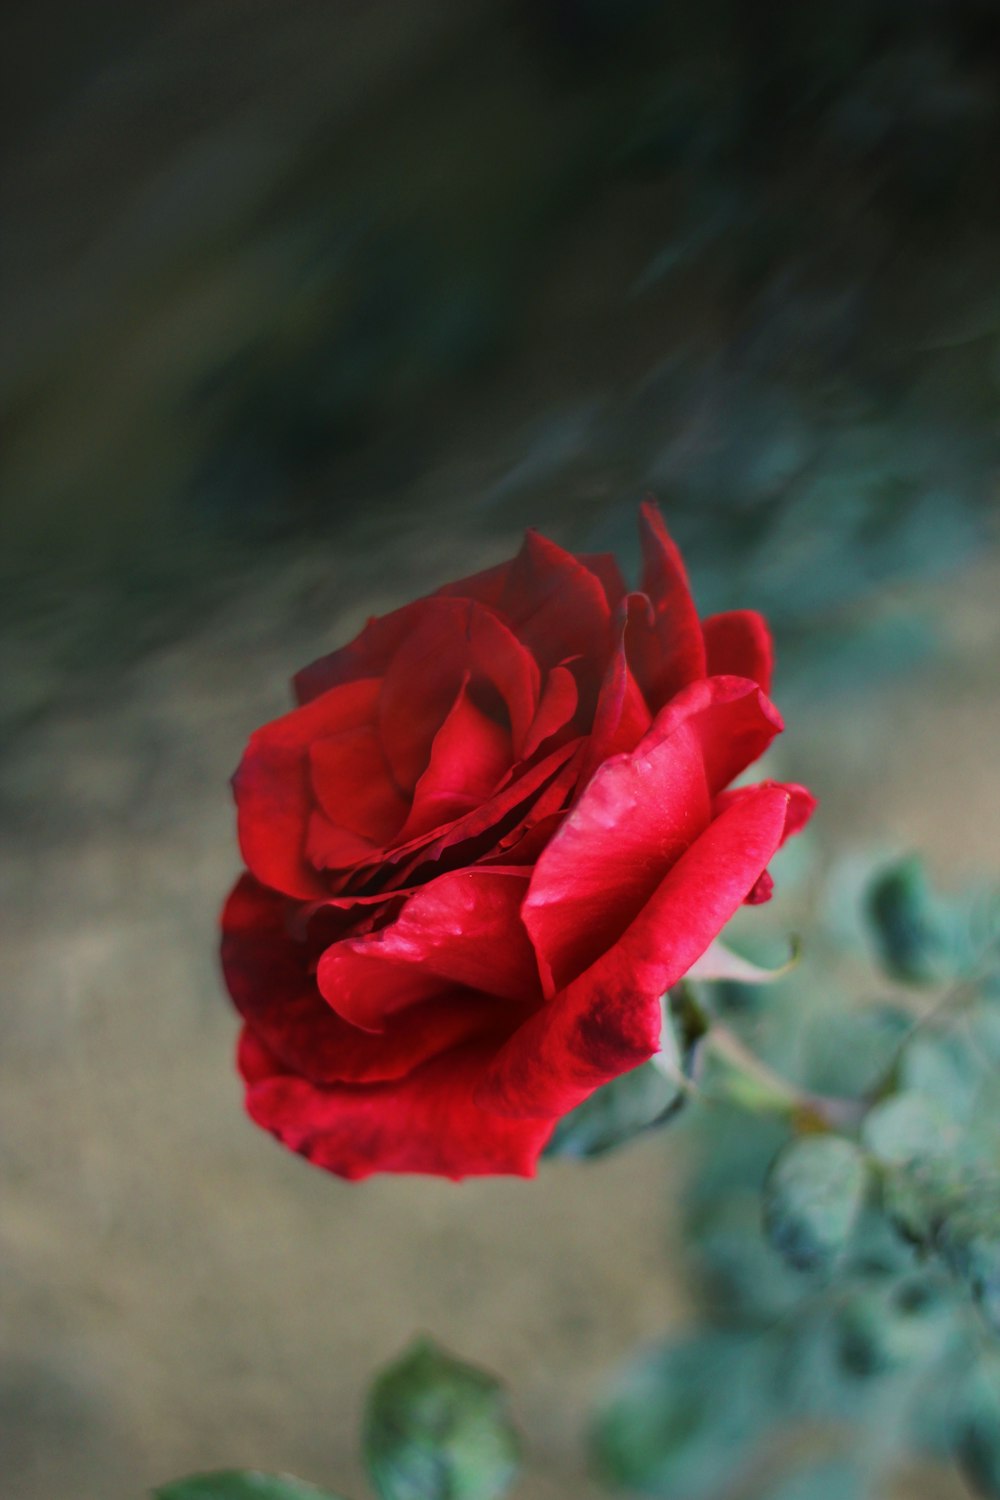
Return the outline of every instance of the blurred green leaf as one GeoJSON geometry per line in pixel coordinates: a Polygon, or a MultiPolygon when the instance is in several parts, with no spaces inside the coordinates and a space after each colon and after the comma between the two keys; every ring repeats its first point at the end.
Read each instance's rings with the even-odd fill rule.
{"type": "Polygon", "coordinates": [[[337,1500],[331,1493],[286,1475],[271,1475],[251,1470],[227,1470],[192,1476],[173,1482],[154,1491],[155,1500],[337,1500]]]}
{"type": "Polygon", "coordinates": [[[707,1333],[661,1348],[627,1369],[598,1416],[593,1433],[593,1448],[599,1476],[611,1485],[648,1494],[682,1496],[687,1500],[707,1500],[738,1470],[759,1429],[771,1381],[768,1347],[764,1341],[719,1333],[707,1333]]]}
{"type": "Polygon", "coordinates": [[[963,1037],[952,1031],[924,1030],[911,1040],[901,1055],[899,1075],[900,1090],[925,1099],[955,1123],[964,1124],[969,1120],[975,1096],[980,1059],[963,1037]]]}
{"type": "Polygon", "coordinates": [[[891,1096],[867,1113],[862,1129],[863,1142],[874,1156],[886,1164],[902,1164],[920,1159],[944,1156],[955,1144],[956,1128],[939,1105],[919,1094],[903,1092],[891,1096]]]}
{"type": "Polygon", "coordinates": [[[913,1017],[903,1009],[888,1004],[843,1006],[808,1017],[805,1030],[806,1074],[810,1088],[824,1094],[857,1097],[872,1094],[892,1070],[903,1044],[913,1027],[913,1017]]]}
{"type": "Polygon", "coordinates": [[[924,1278],[916,1276],[906,1279],[884,1278],[853,1289],[842,1298],[837,1315],[836,1325],[840,1359],[844,1368],[852,1374],[867,1377],[905,1368],[917,1368],[939,1354],[954,1327],[954,1308],[944,1296],[940,1288],[924,1278]]]}
{"type": "Polygon", "coordinates": [[[931,892],[921,861],[912,856],[892,866],[877,876],[868,893],[868,910],[881,959],[892,976],[904,982],[919,985],[939,983],[950,974],[951,936],[945,915],[931,892]]]}
{"type": "Polygon", "coordinates": [[[363,1449],[371,1481],[381,1500],[494,1500],[505,1493],[516,1477],[520,1466],[520,1445],[508,1413],[505,1391],[494,1377],[449,1355],[423,1337],[375,1379],[366,1402],[363,1429],[363,1449]]]}
{"type": "Polygon", "coordinates": [[[772,1246],[786,1262],[800,1270],[825,1269],[846,1245],[861,1208],[866,1189],[867,1171],[862,1153],[852,1142],[836,1136],[808,1136],[792,1141],[775,1159],[765,1184],[763,1205],[765,1230],[772,1246]]]}
{"type": "Polygon", "coordinates": [[[952,1272],[968,1285],[974,1299],[995,1331],[1000,1333],[1000,1182],[976,1182],[969,1193],[944,1216],[937,1237],[938,1248],[952,1272]]]}
{"type": "Polygon", "coordinates": [[[982,1359],[973,1371],[965,1389],[956,1421],[955,1453],[964,1474],[977,1493],[993,1500],[1000,1496],[1000,1362],[993,1356],[982,1359]]]}

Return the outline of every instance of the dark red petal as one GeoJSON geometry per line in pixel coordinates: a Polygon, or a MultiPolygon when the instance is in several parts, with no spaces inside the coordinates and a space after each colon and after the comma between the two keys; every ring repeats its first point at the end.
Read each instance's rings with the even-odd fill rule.
{"type": "Polygon", "coordinates": [[[615,611],[627,593],[627,587],[616,558],[609,552],[599,554],[581,554],[578,559],[601,581],[611,612],[615,611]]]}
{"type": "Polygon", "coordinates": [[[429,763],[432,742],[454,702],[464,678],[468,675],[474,697],[483,684],[498,697],[498,710],[507,716],[517,755],[538,705],[540,675],[536,662],[507,626],[481,605],[461,599],[438,597],[427,600],[410,633],[397,649],[383,679],[379,707],[379,726],[385,753],[395,779],[402,788],[411,792],[429,763]]]}
{"type": "Polygon", "coordinates": [[[499,564],[463,579],[446,584],[435,590],[435,597],[449,597],[473,600],[484,605],[496,614],[503,594],[508,573],[513,565],[513,559],[509,559],[499,564]]]}
{"type": "Polygon", "coordinates": [[[686,571],[678,550],[670,538],[657,507],[649,501],[640,507],[640,531],[643,559],[642,589],[652,605],[652,618],[648,624],[636,616],[628,640],[630,663],[650,707],[655,712],[679,689],[706,674],[706,654],[701,625],[690,591],[686,571]]]}
{"type": "Polygon", "coordinates": [[[498,871],[478,867],[444,874],[409,896],[395,921],[363,937],[334,942],[321,957],[316,975],[321,993],[344,1019],[369,1031],[382,1029],[396,1012],[440,991],[442,981],[506,1000],[517,1006],[533,1006],[541,998],[535,956],[519,915],[527,883],[527,873],[511,866],[498,871]]]}
{"type": "Polygon", "coordinates": [[[626,642],[629,611],[626,607],[617,645],[609,661],[597,699],[592,730],[579,783],[584,786],[598,766],[614,755],[634,748],[650,726],[651,716],[644,697],[629,669],[626,642]]]}
{"type": "Polygon", "coordinates": [[[758,878],[745,899],[745,905],[752,905],[762,904],[770,900],[773,894],[774,880],[766,869],[758,878]]]}
{"type": "MultiPolygon", "coordinates": [[[[310,864],[318,871],[340,872],[341,875],[370,860],[382,850],[379,843],[332,823],[321,810],[315,808],[308,817],[304,852],[310,864]]],[[[331,885],[335,888],[338,883],[334,878],[331,885]]]]}
{"type": "Polygon", "coordinates": [[[223,912],[222,964],[225,981],[236,1007],[256,1037],[284,1067],[316,1082],[374,1082],[401,1076],[430,1057],[449,1048],[496,1022],[464,992],[438,984],[430,999],[401,1013],[384,1034],[374,1036],[343,1021],[321,997],[310,965],[308,947],[292,935],[286,922],[290,903],[244,876],[232,893],[223,912]]]}
{"type": "Polygon", "coordinates": [[[560,665],[555,667],[548,673],[536,715],[529,728],[522,752],[522,759],[530,759],[544,742],[569,724],[577,709],[579,698],[575,677],[568,667],[560,665]]]}
{"type": "Polygon", "coordinates": [[[385,759],[377,730],[370,724],[316,740],[309,748],[312,785],[317,803],[330,822],[348,830],[376,845],[386,845],[398,833],[408,814],[408,803],[394,782],[385,759]]]}
{"type": "Polygon", "coordinates": [[[661,1029],[660,997],[685,974],[730,919],[777,848],[784,827],[788,797],[781,787],[765,786],[731,806],[711,824],[677,862],[615,946],[533,1016],[499,1052],[477,1097],[481,1105],[519,1116],[544,1117],[566,1113],[599,1086],[649,1058],[658,1049],[661,1029]]]}
{"type": "Polygon", "coordinates": [[[511,564],[497,609],[542,667],[549,668],[576,656],[602,670],[609,644],[610,610],[604,587],[594,573],[577,558],[535,532],[527,532],[521,551],[511,564]]]}
{"type": "Polygon", "coordinates": [[[324,893],[324,883],[307,861],[305,850],[309,818],[314,804],[309,765],[309,749],[317,739],[371,722],[380,692],[378,680],[360,680],[336,687],[302,707],[262,727],[252,736],[232,783],[237,804],[240,847],[248,867],[263,883],[297,897],[313,897],[324,893]]]}
{"type": "Polygon", "coordinates": [[[562,745],[528,768],[515,767],[507,780],[489,800],[452,824],[442,833],[418,838],[390,853],[395,868],[394,883],[406,883],[419,871],[423,879],[434,864],[464,857],[465,864],[485,859],[493,849],[558,805],[563,807],[570,787],[578,774],[578,740],[562,745]]]}
{"type": "Polygon", "coordinates": [[[455,1048],[394,1082],[364,1086],[320,1086],[288,1074],[256,1039],[246,1037],[240,1046],[240,1067],[247,1084],[246,1107],[254,1121],[319,1167],[355,1181],[377,1172],[426,1173],[458,1180],[468,1176],[508,1174],[533,1177],[538,1157],[552,1129],[553,1120],[511,1119],[480,1108],[475,1101],[475,1092],[495,1051],[496,1042],[478,1042],[455,1048]]]}
{"type": "Polygon", "coordinates": [[[371,618],[353,641],[303,668],[293,677],[293,687],[299,704],[307,704],[334,687],[363,678],[380,678],[396,650],[409,632],[424,606],[425,600],[417,600],[385,616],[371,618]]]}
{"type": "Polygon", "coordinates": [[[765,692],[769,692],[773,673],[773,643],[769,629],[763,617],[755,611],[740,610],[716,614],[705,619],[703,623],[708,675],[734,675],[756,681],[765,692]]]}
{"type": "Polygon", "coordinates": [[[460,817],[487,800],[510,769],[513,751],[509,729],[491,719],[471,699],[466,676],[454,703],[432,744],[430,760],[414,791],[412,807],[399,836],[402,842],[428,833],[460,817]]]}

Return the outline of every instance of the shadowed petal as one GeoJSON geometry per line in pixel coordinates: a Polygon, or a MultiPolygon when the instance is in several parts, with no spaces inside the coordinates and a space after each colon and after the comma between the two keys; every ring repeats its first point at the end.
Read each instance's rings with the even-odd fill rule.
{"type": "Polygon", "coordinates": [[[324,894],[325,884],[306,858],[305,845],[313,797],[310,772],[310,747],[319,739],[371,723],[378,699],[379,682],[361,679],[329,690],[308,704],[262,727],[253,735],[233,780],[240,845],[246,864],[261,882],[293,896],[310,897],[324,894]]]}
{"type": "Polygon", "coordinates": [[[628,641],[630,665],[651,709],[655,712],[679,689],[706,674],[706,653],[701,624],[690,591],[686,571],[679,553],[668,533],[656,505],[646,501],[640,508],[640,532],[643,560],[642,590],[651,603],[651,617],[645,621],[636,614],[628,641]]]}
{"type": "Polygon", "coordinates": [[[513,866],[494,871],[480,867],[442,875],[409,896],[395,921],[363,937],[345,939],[330,946],[320,959],[316,977],[322,994],[343,1018],[367,1030],[381,1030],[395,1013],[439,991],[443,980],[489,996],[500,997],[519,1007],[532,1006],[541,998],[534,954],[518,913],[527,887],[527,873],[513,866]]]}
{"type": "Polygon", "coordinates": [[[496,1024],[487,1007],[470,1001],[465,991],[438,983],[425,1002],[400,1013],[386,1032],[374,1036],[343,1021],[320,996],[309,959],[309,946],[289,932],[289,902],[257,884],[251,877],[243,877],[231,894],[223,913],[222,964],[226,984],[238,1011],[253,1032],[282,1066],[315,1082],[375,1082],[400,1077],[429,1058],[496,1024]]]}
{"type": "Polygon", "coordinates": [[[708,675],[730,675],[748,678],[758,683],[765,693],[770,691],[773,669],[773,643],[769,629],[763,617],[755,611],[741,610],[716,614],[705,619],[703,625],[708,675]]]}
{"type": "Polygon", "coordinates": [[[540,675],[537,663],[504,623],[481,605],[461,599],[437,597],[427,601],[412,630],[396,652],[383,677],[379,703],[379,727],[385,753],[396,782],[405,790],[411,791],[429,764],[433,742],[467,677],[472,695],[486,713],[506,720],[518,756],[538,704],[540,675]]]}
{"type": "Polygon", "coordinates": [[[471,699],[466,673],[456,699],[432,744],[430,760],[414,791],[412,808],[400,833],[402,842],[434,830],[479,806],[491,796],[511,766],[512,746],[509,729],[488,717],[471,699]]]}

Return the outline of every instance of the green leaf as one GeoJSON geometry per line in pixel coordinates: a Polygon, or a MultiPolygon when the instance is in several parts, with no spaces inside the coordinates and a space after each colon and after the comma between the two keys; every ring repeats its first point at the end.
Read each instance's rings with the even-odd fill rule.
{"type": "Polygon", "coordinates": [[[375,1379],[368,1396],[363,1423],[363,1449],[371,1481],[381,1500],[494,1500],[505,1493],[519,1472],[520,1446],[508,1414],[505,1392],[498,1381],[488,1374],[449,1355],[427,1339],[421,1338],[375,1379]]]}
{"type": "Polygon", "coordinates": [[[978,1183],[973,1190],[943,1218],[937,1237],[938,1248],[951,1271],[967,1284],[975,1300],[994,1329],[1000,1333],[1000,1185],[995,1183],[978,1183]]]}
{"type": "Polygon", "coordinates": [[[955,1453],[964,1474],[977,1493],[992,1500],[1000,1500],[1000,1369],[995,1358],[982,1360],[970,1379],[956,1424],[955,1453]]]}
{"type": "Polygon", "coordinates": [[[610,1485],[653,1495],[683,1496],[685,1500],[708,1500],[740,1468],[746,1450],[760,1429],[771,1379],[766,1341],[712,1332],[665,1346],[627,1368],[597,1419],[593,1430],[593,1450],[599,1476],[610,1485]]]}
{"type": "Polygon", "coordinates": [[[248,1470],[224,1470],[189,1477],[174,1481],[152,1492],[156,1500],[337,1500],[332,1494],[290,1476],[269,1474],[248,1470]]]}
{"type": "Polygon", "coordinates": [[[881,873],[870,887],[867,900],[868,912],[882,961],[890,974],[901,981],[918,985],[939,983],[949,972],[950,936],[946,919],[931,893],[920,859],[913,857],[896,864],[881,873]]]}
{"type": "Polygon", "coordinates": [[[915,1369],[925,1366],[939,1354],[955,1325],[953,1304],[945,1298],[939,1286],[920,1276],[903,1279],[879,1279],[856,1288],[841,1298],[837,1318],[837,1339],[840,1360],[844,1369],[857,1376],[868,1377],[903,1368],[915,1369]]]}
{"type": "Polygon", "coordinates": [[[913,1028],[913,1017],[903,1009],[886,1004],[844,1006],[842,1002],[833,1010],[818,1010],[809,1016],[805,1026],[805,1078],[810,1088],[819,1093],[856,1097],[875,1093],[893,1069],[905,1040],[913,1028]]]}
{"type": "Polygon", "coordinates": [[[561,1120],[545,1149],[545,1156],[584,1158],[597,1157],[671,1117],[684,1101],[684,1090],[681,1076],[671,1077],[653,1062],[647,1062],[598,1089],[580,1105],[561,1120]]]}
{"type": "Polygon", "coordinates": [[[773,1248],[790,1264],[800,1270],[825,1269],[848,1241],[864,1199],[868,1174],[863,1155],[853,1143],[838,1136],[808,1136],[793,1141],[776,1156],[764,1187],[764,1227],[773,1248]]]}
{"type": "Polygon", "coordinates": [[[901,1092],[890,1097],[869,1112],[862,1127],[862,1138],[867,1148],[883,1163],[901,1165],[917,1160],[932,1159],[947,1155],[957,1136],[956,1128],[939,1106],[921,1095],[910,1092],[901,1092]]]}

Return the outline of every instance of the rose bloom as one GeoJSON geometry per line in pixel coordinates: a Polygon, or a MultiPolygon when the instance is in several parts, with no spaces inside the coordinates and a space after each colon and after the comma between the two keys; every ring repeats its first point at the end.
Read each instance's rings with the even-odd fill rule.
{"type": "Polygon", "coordinates": [[[238,1053],[250,1117],[290,1148],[347,1179],[389,1172],[530,1175],[558,1120],[601,1086],[659,1051],[663,994],[687,973],[712,973],[714,940],[742,902],[767,899],[769,858],[812,812],[813,800],[803,788],[770,782],[726,790],[783,727],[769,699],[772,647],[763,618],[745,610],[698,619],[682,562],[654,505],[642,506],[643,590],[629,592],[611,556],[574,556],[532,532],[515,558],[370,622],[354,641],[302,670],[294,680],[298,707],[253,734],[234,780],[244,872],[222,912],[225,983],[244,1022],[238,1053]]]}

